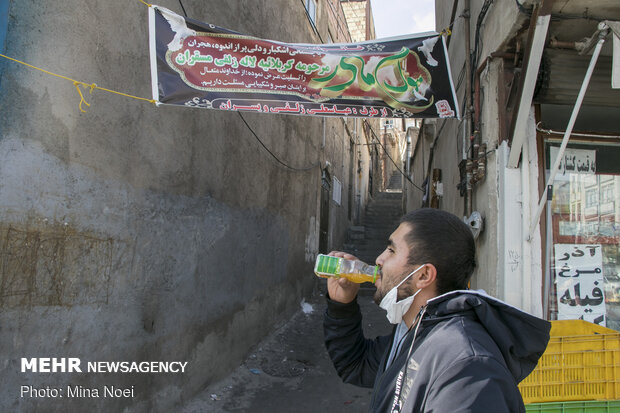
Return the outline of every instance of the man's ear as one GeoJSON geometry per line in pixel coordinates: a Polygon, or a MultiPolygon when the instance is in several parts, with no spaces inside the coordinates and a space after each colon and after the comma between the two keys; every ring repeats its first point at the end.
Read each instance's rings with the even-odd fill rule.
{"type": "Polygon", "coordinates": [[[437,275],[437,271],[434,265],[429,263],[424,266],[419,272],[420,274],[417,280],[416,285],[418,289],[426,288],[434,284],[436,280],[437,275]]]}

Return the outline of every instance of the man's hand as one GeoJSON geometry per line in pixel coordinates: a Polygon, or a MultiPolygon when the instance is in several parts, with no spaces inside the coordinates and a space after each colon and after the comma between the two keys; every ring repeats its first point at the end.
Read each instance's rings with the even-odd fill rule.
{"type": "MultiPolygon", "coordinates": [[[[335,278],[331,277],[326,280],[330,299],[342,303],[349,303],[353,301],[357,295],[360,287],[360,285],[352,282],[344,278],[335,278]]],[[[338,251],[333,251],[328,254],[330,256],[341,257],[350,260],[356,260],[357,258],[350,254],[338,251]]]]}

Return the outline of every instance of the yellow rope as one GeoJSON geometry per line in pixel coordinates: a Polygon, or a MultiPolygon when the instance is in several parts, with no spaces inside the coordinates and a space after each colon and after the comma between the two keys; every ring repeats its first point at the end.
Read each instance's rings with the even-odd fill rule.
{"type": "Polygon", "coordinates": [[[148,3],[147,3],[143,0],[139,0],[139,1],[149,7],[152,7],[152,5],[148,3]]]}
{"type": "Polygon", "coordinates": [[[0,56],[7,59],[26,66],[43,72],[47,74],[67,80],[72,82],[76,89],[80,97],[79,108],[81,112],[87,112],[82,107],[83,102],[87,106],[91,105],[85,100],[79,86],[89,87],[91,95],[94,89],[96,89],[115,94],[135,99],[149,102],[153,104],[157,102],[153,99],[144,98],[108,89],[97,86],[95,83],[90,84],[70,78],[69,77],[54,73],[46,70],[2,54],[0,56]]]}
{"type": "Polygon", "coordinates": [[[80,83],[76,81],[73,83],[81,99],[79,104],[79,108],[81,112],[86,112],[86,110],[82,109],[82,103],[84,103],[88,106],[90,107],[90,103],[86,102],[79,87],[80,85],[80,83]]]}

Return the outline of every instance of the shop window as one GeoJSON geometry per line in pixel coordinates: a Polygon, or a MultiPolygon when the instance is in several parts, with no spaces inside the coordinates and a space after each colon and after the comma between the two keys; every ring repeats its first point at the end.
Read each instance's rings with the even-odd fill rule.
{"type": "MultiPolygon", "coordinates": [[[[565,153],[554,181],[551,201],[547,205],[547,251],[548,263],[546,272],[549,319],[582,319],[620,331],[620,165],[617,161],[620,157],[620,145],[570,144],[565,153]]],[[[552,165],[558,152],[559,142],[546,142],[546,165],[552,165]]]]}
{"type": "Polygon", "coordinates": [[[602,206],[608,204],[613,203],[614,199],[614,190],[613,183],[611,184],[607,184],[601,188],[601,202],[602,206]]]}
{"type": "Polygon", "coordinates": [[[592,189],[587,190],[586,193],[586,206],[589,207],[593,207],[597,205],[598,203],[598,195],[596,189],[592,189]]]}

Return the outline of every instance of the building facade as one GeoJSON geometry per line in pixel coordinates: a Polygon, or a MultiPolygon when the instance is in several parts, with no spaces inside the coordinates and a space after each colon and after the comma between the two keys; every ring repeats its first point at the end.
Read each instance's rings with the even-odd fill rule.
{"type": "MultiPolygon", "coordinates": [[[[619,205],[618,180],[620,129],[615,120],[620,114],[620,90],[612,88],[612,60],[620,58],[612,53],[612,22],[620,19],[620,5],[614,1],[509,1],[461,0],[453,2],[436,2],[436,30],[451,29],[448,46],[454,80],[461,107],[462,120],[425,120],[414,148],[409,172],[413,181],[431,193],[439,185],[438,207],[462,216],[477,234],[478,266],[471,284],[531,313],[549,319],[583,319],[620,330],[618,290],[619,205]],[[589,81],[581,104],[579,97],[585,79],[589,81]],[[589,65],[592,69],[590,80],[586,75],[589,65]],[[604,40],[600,49],[595,46],[600,39],[604,40]],[[569,137],[564,149],[563,137],[569,137]]],[[[408,195],[408,208],[427,206],[431,199],[413,190],[408,195]]]]}
{"type": "MultiPolygon", "coordinates": [[[[105,410],[136,412],[168,411],[238,365],[253,345],[298,309],[301,298],[311,292],[317,280],[312,271],[315,255],[342,244],[347,228],[359,219],[369,196],[371,155],[367,123],[353,120],[247,114],[191,108],[161,107],[107,93],[82,89],[85,106],[72,83],[2,59],[0,69],[0,309],[2,367],[0,411],[100,410],[96,399],[20,399],[17,384],[99,387],[111,383],[123,388],[135,387],[135,397],[106,400],[105,410]],[[20,359],[30,357],[75,357],[83,361],[187,361],[184,374],[40,374],[20,372],[20,359]]],[[[138,96],[150,95],[147,6],[141,2],[114,1],[87,5],[74,0],[46,6],[32,1],[1,1],[8,11],[4,54],[64,76],[138,96]]],[[[165,0],[157,4],[198,20],[262,38],[297,43],[350,42],[351,38],[340,2],[329,0],[229,2],[221,6],[192,1],[165,0]]]]}

